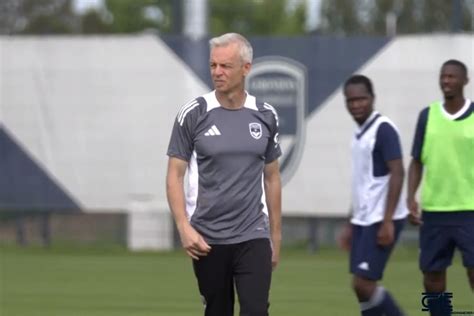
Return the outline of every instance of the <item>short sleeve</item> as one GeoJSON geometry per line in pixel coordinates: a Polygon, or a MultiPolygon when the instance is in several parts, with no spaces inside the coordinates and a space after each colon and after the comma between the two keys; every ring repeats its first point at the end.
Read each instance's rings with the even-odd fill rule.
{"type": "Polygon", "coordinates": [[[282,152],[281,151],[279,140],[279,119],[276,110],[271,106],[265,103],[265,107],[272,112],[271,118],[270,131],[270,136],[265,155],[265,163],[270,163],[281,156],[282,152]]]}
{"type": "MultiPolygon", "coordinates": [[[[193,133],[196,117],[196,110],[192,111],[194,109],[185,104],[179,112],[174,123],[167,152],[167,156],[179,158],[186,161],[189,161],[192,155],[194,148],[194,140],[193,133]]],[[[192,103],[194,107],[198,106],[198,102],[192,103]]]]}
{"type": "Polygon", "coordinates": [[[388,161],[402,158],[402,153],[399,136],[397,130],[390,124],[384,121],[379,127],[377,131],[375,147],[377,151],[381,154],[383,161],[387,162],[388,161]]]}
{"type": "Polygon", "coordinates": [[[417,123],[415,133],[413,140],[411,155],[412,155],[413,159],[420,161],[421,161],[421,156],[426,128],[428,117],[429,109],[428,107],[426,108],[420,112],[417,123]]]}

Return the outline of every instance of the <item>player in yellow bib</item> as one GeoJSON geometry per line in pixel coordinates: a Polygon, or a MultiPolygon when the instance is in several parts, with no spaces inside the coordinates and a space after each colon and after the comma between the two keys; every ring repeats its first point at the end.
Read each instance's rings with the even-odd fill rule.
{"type": "MultiPolygon", "coordinates": [[[[470,286],[474,291],[474,104],[464,96],[464,87],[468,82],[467,67],[459,60],[448,60],[442,65],[439,80],[440,85],[445,101],[432,103],[419,114],[412,150],[412,159],[409,167],[407,203],[410,213],[409,218],[413,224],[420,225],[420,253],[419,264],[424,276],[424,287],[427,292],[441,293],[446,291],[446,270],[451,264],[455,248],[459,250],[462,255],[463,264],[467,270],[470,286]],[[415,195],[423,177],[423,183],[421,193],[421,215],[415,195]]],[[[441,311],[437,311],[433,308],[430,315],[441,315],[441,311]]]]}

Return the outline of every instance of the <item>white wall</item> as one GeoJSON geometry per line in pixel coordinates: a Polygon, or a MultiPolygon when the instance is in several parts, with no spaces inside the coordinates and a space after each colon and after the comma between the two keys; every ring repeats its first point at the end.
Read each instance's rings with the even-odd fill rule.
{"type": "MultiPolygon", "coordinates": [[[[442,98],[438,83],[439,71],[442,63],[449,59],[458,59],[464,62],[469,70],[469,77],[473,78],[465,90],[465,96],[474,100],[474,35],[438,35],[436,36],[403,36],[394,40],[356,72],[366,75],[372,79],[376,96],[376,109],[391,118],[399,127],[401,134],[406,167],[409,161],[412,141],[418,113],[431,102],[442,98]]],[[[283,210],[287,214],[347,215],[350,205],[350,154],[349,145],[355,124],[346,111],[341,87],[307,120],[306,141],[302,160],[296,173],[283,190],[283,210]]]]}
{"type": "Polygon", "coordinates": [[[5,126],[16,139],[56,181],[83,207],[90,210],[126,209],[133,200],[146,196],[160,204],[165,203],[164,180],[167,161],[166,150],[173,121],[180,106],[207,89],[178,57],[174,55],[166,45],[153,36],[117,37],[0,37],[1,56],[1,119],[5,126]]]}
{"type": "MultiPolygon", "coordinates": [[[[145,198],[157,208],[166,208],[165,177],[167,160],[166,151],[174,118],[181,105],[209,89],[165,44],[155,37],[145,35],[141,36],[97,37],[0,37],[0,120],[27,152],[86,210],[128,209],[132,202],[145,198]]],[[[408,160],[417,113],[431,101],[442,98],[438,87],[438,74],[441,63],[450,58],[456,58],[465,62],[470,70],[469,76],[474,79],[474,35],[435,35],[431,36],[409,36],[396,38],[357,71],[373,79],[376,96],[376,109],[394,119],[401,131],[406,165],[408,160]]],[[[354,125],[345,108],[341,89],[337,89],[322,106],[307,119],[304,151],[298,170],[283,190],[283,210],[286,215],[309,214],[346,216],[349,206],[350,174],[349,145],[354,125]]],[[[473,83],[465,91],[467,97],[474,98],[473,83]]]]}

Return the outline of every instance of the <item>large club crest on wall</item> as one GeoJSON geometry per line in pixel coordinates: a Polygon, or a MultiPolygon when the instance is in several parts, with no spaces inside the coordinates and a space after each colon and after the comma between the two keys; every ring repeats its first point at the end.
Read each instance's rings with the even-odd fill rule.
{"type": "Polygon", "coordinates": [[[256,96],[258,100],[268,103],[274,107],[277,111],[279,116],[280,142],[283,153],[282,157],[280,161],[282,181],[284,185],[290,180],[297,168],[301,157],[304,143],[305,129],[305,117],[307,105],[307,74],[306,67],[297,61],[287,58],[279,56],[266,56],[254,60],[251,71],[246,79],[246,86],[250,94],[256,96]]]}

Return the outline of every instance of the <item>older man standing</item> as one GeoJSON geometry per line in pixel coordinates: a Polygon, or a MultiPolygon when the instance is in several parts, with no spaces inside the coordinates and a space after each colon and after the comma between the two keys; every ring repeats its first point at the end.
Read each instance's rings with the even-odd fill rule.
{"type": "Polygon", "coordinates": [[[269,297],[272,269],[278,264],[281,239],[281,185],[278,158],[281,154],[278,138],[278,117],[274,108],[250,95],[245,90],[245,77],[250,73],[253,52],[250,44],[241,34],[229,33],[210,40],[210,70],[215,90],[197,98],[184,105],[178,113],[173,129],[168,151],[167,196],[185,252],[193,259],[193,266],[205,307],[205,316],[221,316],[234,315],[234,287],[237,291],[242,316],[268,316],[269,297]],[[186,197],[184,187],[186,169],[188,173],[188,184],[186,197]]]}

